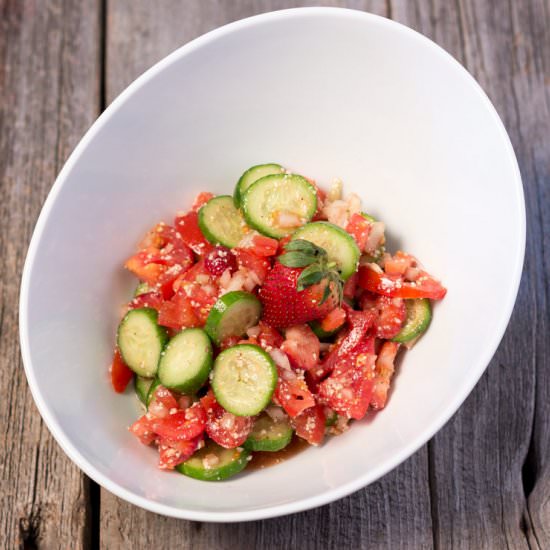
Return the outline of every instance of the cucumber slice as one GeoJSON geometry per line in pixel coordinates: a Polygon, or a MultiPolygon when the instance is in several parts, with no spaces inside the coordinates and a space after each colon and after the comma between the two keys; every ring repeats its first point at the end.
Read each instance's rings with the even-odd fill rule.
{"type": "Polygon", "coordinates": [[[236,206],[239,207],[241,203],[242,196],[247,189],[255,182],[259,179],[267,175],[280,174],[284,173],[285,169],[277,163],[269,163],[267,164],[257,165],[253,166],[243,173],[236,186],[234,193],[234,201],[236,206]]]}
{"type": "Polygon", "coordinates": [[[304,223],[310,220],[315,213],[317,206],[317,196],[315,188],[302,176],[291,174],[275,174],[262,177],[252,184],[245,192],[242,197],[241,202],[245,218],[248,224],[267,236],[275,238],[281,238],[293,232],[295,228],[291,227],[283,227],[277,224],[277,213],[294,214],[304,223]]]}
{"type": "Polygon", "coordinates": [[[322,221],[318,221],[306,225],[294,232],[291,239],[303,239],[311,242],[326,250],[329,260],[335,262],[343,280],[347,280],[350,276],[356,272],[360,255],[360,251],[353,237],[344,230],[337,226],[328,222],[322,221]]]}
{"type": "Polygon", "coordinates": [[[148,397],[149,391],[154,381],[154,378],[145,378],[140,376],[136,376],[134,380],[134,386],[136,394],[139,399],[144,405],[148,406],[148,397]]]}
{"type": "Polygon", "coordinates": [[[213,244],[220,244],[229,248],[236,247],[244,235],[245,224],[241,214],[234,204],[232,196],[224,195],[212,198],[199,210],[198,217],[199,227],[206,238],[213,244]]]}
{"type": "Polygon", "coordinates": [[[157,376],[156,378],[155,376],[147,394],[146,403],[147,408],[150,404],[153,398],[156,388],[160,385],[160,381],[157,376]]]}
{"type": "Polygon", "coordinates": [[[275,421],[266,413],[262,413],[255,421],[253,428],[247,439],[243,445],[244,448],[253,451],[266,451],[275,452],[281,450],[289,444],[293,435],[293,430],[289,422],[283,421],[275,421]]]}
{"type": "Polygon", "coordinates": [[[261,303],[257,297],[250,293],[242,291],[232,291],[223,295],[216,301],[209,314],[205,325],[205,329],[208,334],[217,345],[230,336],[241,336],[245,334],[248,328],[254,326],[258,323],[261,313],[261,303]]]}
{"type": "Polygon", "coordinates": [[[209,338],[205,331],[199,328],[189,328],[180,332],[171,339],[163,351],[158,368],[158,377],[161,384],[167,388],[186,394],[194,393],[205,383],[212,367],[212,346],[209,338]]]}
{"type": "Polygon", "coordinates": [[[203,448],[195,452],[191,458],[176,467],[179,472],[187,476],[204,481],[218,481],[226,479],[242,471],[248,463],[249,451],[242,448],[230,449],[223,448],[212,441],[208,440],[203,448]]]}
{"type": "Polygon", "coordinates": [[[430,299],[423,299],[417,299],[405,300],[407,311],[406,319],[401,331],[391,340],[395,342],[406,343],[418,337],[427,330],[432,317],[430,299]]]}
{"type": "Polygon", "coordinates": [[[270,356],[257,345],[241,344],[227,349],[220,353],[215,360],[211,385],[217,401],[226,410],[238,416],[254,416],[258,414],[269,404],[277,382],[277,371],[274,363],[270,356]]]}
{"type": "Polygon", "coordinates": [[[146,282],[143,282],[139,283],[134,292],[134,297],[151,292],[151,288],[149,286],[146,282]]]}
{"type": "Polygon", "coordinates": [[[120,323],[117,336],[118,346],[123,359],[130,369],[140,376],[150,378],[156,374],[161,354],[167,339],[167,334],[164,328],[157,325],[158,312],[151,308],[138,308],[128,312],[120,323]]]}

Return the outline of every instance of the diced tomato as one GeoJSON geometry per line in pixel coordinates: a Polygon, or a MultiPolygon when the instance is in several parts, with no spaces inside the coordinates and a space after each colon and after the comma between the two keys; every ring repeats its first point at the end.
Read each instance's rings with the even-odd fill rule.
{"type": "Polygon", "coordinates": [[[239,267],[244,267],[255,273],[260,284],[262,284],[266,276],[270,266],[270,262],[267,259],[254,254],[251,250],[239,248],[234,248],[233,252],[236,256],[239,267]]]}
{"type": "Polygon", "coordinates": [[[165,438],[159,438],[158,443],[159,457],[158,468],[165,470],[171,470],[191,457],[197,449],[202,440],[201,436],[188,440],[172,440],[165,438]]]}
{"type": "Polygon", "coordinates": [[[151,421],[151,426],[154,432],[163,438],[174,440],[187,440],[192,439],[202,434],[205,429],[207,417],[203,408],[200,403],[196,403],[185,410],[176,409],[178,410],[171,409],[168,415],[162,418],[156,418],[151,421]]]}
{"type": "Polygon", "coordinates": [[[146,307],[152,308],[158,311],[162,306],[164,302],[163,296],[157,291],[147,292],[148,293],[141,294],[135,297],[129,302],[128,307],[130,309],[136,309],[146,307]]]}
{"type": "Polygon", "coordinates": [[[150,420],[148,419],[146,415],[143,415],[129,427],[129,431],[133,433],[140,441],[143,445],[149,445],[153,443],[156,439],[156,435],[152,429],[150,420]]]}
{"type": "Polygon", "coordinates": [[[318,338],[309,326],[305,325],[298,325],[287,328],[285,332],[285,339],[280,347],[287,355],[293,367],[306,370],[313,368],[319,362],[320,352],[320,343],[318,338]]]}
{"type": "Polygon", "coordinates": [[[417,265],[416,259],[412,256],[405,253],[401,251],[399,251],[391,257],[388,253],[384,259],[384,269],[385,273],[392,275],[405,275],[405,274],[409,268],[417,265]]]}
{"type": "MultiPolygon", "coordinates": [[[[342,305],[346,312],[349,328],[343,336],[339,338],[322,363],[317,367],[308,372],[313,383],[317,383],[329,374],[341,360],[355,349],[365,338],[365,336],[373,324],[376,318],[376,313],[372,311],[355,311],[345,304],[342,305]]],[[[369,337],[368,341],[371,342],[373,347],[372,352],[374,353],[374,342],[369,337]]]]}
{"type": "Polygon", "coordinates": [[[249,417],[237,416],[227,411],[217,403],[211,390],[201,400],[201,405],[206,411],[207,416],[206,431],[210,438],[224,448],[236,448],[243,444],[246,440],[253,426],[253,418],[249,417]]]}
{"type": "Polygon", "coordinates": [[[192,205],[192,210],[196,212],[205,204],[211,199],[215,196],[215,195],[209,192],[202,192],[197,195],[192,205]]]}
{"type": "Polygon", "coordinates": [[[178,404],[177,400],[171,391],[160,384],[156,388],[152,399],[149,405],[148,412],[153,416],[157,418],[162,418],[168,415],[170,411],[178,408],[178,404]]]}
{"type": "Polygon", "coordinates": [[[331,375],[319,385],[319,397],[331,408],[338,413],[349,418],[360,419],[366,414],[371,398],[373,386],[375,356],[373,352],[373,338],[363,340],[351,353],[339,359],[331,375]]]}
{"type": "Polygon", "coordinates": [[[318,445],[323,441],[325,432],[325,416],[324,407],[321,405],[316,405],[304,410],[304,411],[299,415],[292,419],[292,423],[297,435],[312,445],[318,445]]]}
{"type": "Polygon", "coordinates": [[[308,388],[304,379],[298,377],[294,371],[277,367],[279,376],[274,396],[277,401],[291,417],[295,417],[306,409],[315,405],[315,400],[313,395],[308,388]]]}
{"type": "Polygon", "coordinates": [[[190,300],[184,290],[180,288],[170,301],[165,301],[159,309],[158,324],[164,326],[180,330],[179,329],[199,326],[199,321],[195,313],[190,300]]]}
{"type": "Polygon", "coordinates": [[[361,252],[364,250],[372,227],[371,223],[360,214],[355,212],[351,217],[346,227],[346,231],[353,236],[361,252]]]}
{"type": "Polygon", "coordinates": [[[210,243],[209,243],[202,233],[198,224],[198,214],[194,211],[190,211],[189,213],[176,217],[174,224],[176,228],[181,235],[183,240],[194,252],[200,256],[206,255],[214,246],[210,243]]]}
{"type": "Polygon", "coordinates": [[[197,282],[203,285],[212,283],[213,281],[211,274],[206,267],[205,259],[200,259],[197,263],[184,273],[183,273],[173,282],[174,291],[177,292],[183,282],[197,282]]]}
{"type": "Polygon", "coordinates": [[[267,351],[269,351],[274,348],[280,348],[284,340],[282,336],[279,331],[275,328],[267,324],[263,321],[259,321],[260,332],[257,338],[258,342],[261,347],[267,351]]]}
{"type": "Polygon", "coordinates": [[[365,312],[352,310],[351,308],[344,306],[347,312],[347,318],[350,329],[337,348],[339,356],[343,356],[353,350],[363,339],[365,335],[374,322],[376,317],[374,313],[369,311],[365,312]]]}
{"type": "Polygon", "coordinates": [[[141,251],[128,259],[124,264],[126,268],[134,274],[142,281],[146,282],[151,285],[154,285],[159,278],[167,269],[166,265],[164,265],[157,263],[150,263],[150,258],[147,257],[149,253],[145,251],[141,251]]]}
{"type": "Polygon", "coordinates": [[[276,239],[271,238],[258,234],[254,234],[250,239],[250,245],[243,248],[249,249],[258,256],[263,257],[267,257],[272,256],[276,254],[278,249],[279,243],[276,239]]]}
{"type": "Polygon", "coordinates": [[[357,273],[355,273],[348,278],[344,285],[343,293],[344,297],[350,299],[348,300],[352,300],[355,298],[358,278],[357,273]]]}
{"type": "Polygon", "coordinates": [[[342,326],[346,319],[346,313],[344,309],[339,307],[332,310],[321,322],[321,327],[323,331],[327,332],[331,332],[337,329],[342,326]]]}
{"type": "Polygon", "coordinates": [[[204,324],[205,323],[211,309],[217,299],[217,295],[210,294],[205,291],[206,286],[196,282],[184,282],[180,288],[180,291],[183,291],[188,298],[194,313],[200,324],[204,324]]]}
{"type": "Polygon", "coordinates": [[[384,408],[386,404],[391,381],[395,368],[394,364],[397,353],[399,349],[399,343],[386,341],[382,346],[376,360],[374,385],[371,400],[371,406],[378,410],[384,408]]]}
{"type": "Polygon", "coordinates": [[[187,270],[194,262],[192,251],[183,241],[180,234],[172,227],[162,223],[150,231],[142,243],[142,250],[127,260],[125,267],[131,271],[140,279],[157,288],[166,299],[172,295],[172,282],[181,272],[187,270]]]}
{"type": "Polygon", "coordinates": [[[383,339],[390,339],[397,335],[401,329],[406,318],[406,306],[403,298],[392,298],[385,296],[373,294],[365,290],[360,299],[360,304],[363,310],[371,310],[376,312],[377,318],[374,324],[376,328],[376,337],[383,339]]]}
{"type": "Polygon", "coordinates": [[[405,282],[402,277],[397,275],[390,275],[379,271],[370,264],[359,267],[359,278],[358,282],[360,287],[375,293],[387,296],[409,299],[420,298],[427,298],[437,300],[442,299],[446,294],[446,289],[436,280],[424,271],[420,271],[418,278],[415,282],[405,282]]]}
{"type": "Polygon", "coordinates": [[[114,353],[111,368],[111,380],[113,388],[118,394],[123,392],[134,375],[133,371],[125,364],[118,349],[116,349],[114,353]]]}

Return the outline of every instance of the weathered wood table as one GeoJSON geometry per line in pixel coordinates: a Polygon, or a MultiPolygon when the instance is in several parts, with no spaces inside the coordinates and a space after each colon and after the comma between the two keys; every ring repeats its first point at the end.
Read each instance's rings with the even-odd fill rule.
{"type": "Polygon", "coordinates": [[[227,525],[205,524],[169,519],[149,513],[123,502],[89,480],[69,461],[49,434],[34,405],[23,372],[18,343],[17,310],[20,275],[31,232],[46,194],[70,151],[106,105],[140,73],[175,48],[217,26],[256,13],[312,3],[288,0],[0,0],[0,328],[1,332],[0,423],[0,549],[156,548],[232,549],[251,548],[443,548],[550,548],[550,15],[549,0],[356,0],[313,3],[363,9],[398,20],[429,36],[458,58],[476,77],[494,102],[511,136],[523,175],[527,207],[528,233],[524,275],[513,317],[499,350],[475,390],[448,425],[410,459],[377,482],[347,498],[315,510],[273,520],[227,525]]]}

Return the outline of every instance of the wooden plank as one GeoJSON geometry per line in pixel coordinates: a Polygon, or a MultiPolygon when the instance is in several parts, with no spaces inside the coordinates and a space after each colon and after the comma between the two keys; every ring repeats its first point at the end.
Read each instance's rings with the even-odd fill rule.
{"type": "Polygon", "coordinates": [[[17,307],[20,275],[29,239],[43,201],[65,158],[97,115],[99,107],[99,1],[76,2],[57,0],[14,1],[0,0],[0,99],[0,218],[2,225],[0,236],[0,332],[2,339],[0,390],[0,459],[2,482],[0,498],[0,547],[5,548],[84,548],[88,546],[90,521],[87,479],[69,460],[54,441],[38,414],[27,386],[19,351],[17,307]]]}
{"type": "Polygon", "coordinates": [[[435,538],[438,547],[469,548],[548,548],[550,523],[548,463],[549,438],[548,369],[548,258],[547,254],[549,218],[548,186],[550,163],[550,153],[545,143],[550,132],[548,59],[550,55],[548,28],[550,23],[547,2],[484,2],[461,0],[454,4],[444,1],[392,2],[394,16],[399,20],[420,30],[437,41],[462,61],[480,82],[494,103],[510,133],[522,171],[526,195],[528,228],[527,259],[522,285],[513,317],[502,344],[482,380],[454,418],[430,443],[430,460],[435,538]]]}
{"type": "MultiPolygon", "coordinates": [[[[387,548],[428,548],[432,546],[430,507],[428,483],[428,455],[425,447],[398,469],[371,486],[345,499],[318,509],[288,517],[256,522],[231,525],[203,524],[163,518],[134,507],[103,490],[101,494],[101,547],[105,549],[132,547],[146,548],[162,539],[163,546],[201,549],[242,548],[249,546],[267,548],[387,548]]],[[[153,8],[147,0],[127,1],[109,1],[107,44],[107,98],[110,102],[124,87],[149,66],[180,45],[212,28],[256,13],[308,4],[308,2],[258,1],[218,2],[158,2],[153,8]]],[[[322,5],[341,5],[386,14],[386,2],[349,1],[336,3],[326,1],[322,5]]]]}

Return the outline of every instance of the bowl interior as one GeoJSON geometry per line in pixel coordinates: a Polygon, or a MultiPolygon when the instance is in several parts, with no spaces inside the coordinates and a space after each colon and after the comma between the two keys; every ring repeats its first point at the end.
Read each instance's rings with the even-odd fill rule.
{"type": "Polygon", "coordinates": [[[28,376],[38,406],[61,445],[86,472],[118,495],[157,512],[194,519],[233,520],[271,516],[323,503],[369,483],[404,459],[433,434],[461,403],[486,366],[505,329],[517,290],[524,246],[524,212],[520,178],[509,140],[492,106],[466,71],[433,43],[406,28],[377,17],[350,11],[313,9],[270,14],[225,27],[186,46],[155,67],[121,96],[92,128],[65,167],[37,225],[24,275],[21,308],[22,347],[28,376]],[[132,391],[121,397],[112,392],[107,374],[121,304],[131,295],[135,282],[120,266],[146,230],[160,219],[170,222],[175,211],[188,208],[195,194],[204,189],[228,195],[245,167],[274,160],[327,186],[335,176],[343,179],[345,191],[359,193],[367,211],[386,222],[391,246],[412,252],[449,287],[448,297],[436,306],[432,328],[402,361],[387,408],[374,418],[355,423],[350,431],[271,469],[243,474],[224,483],[205,483],[156,470],[156,453],[140,445],[127,429],[140,410],[132,391]]]}

